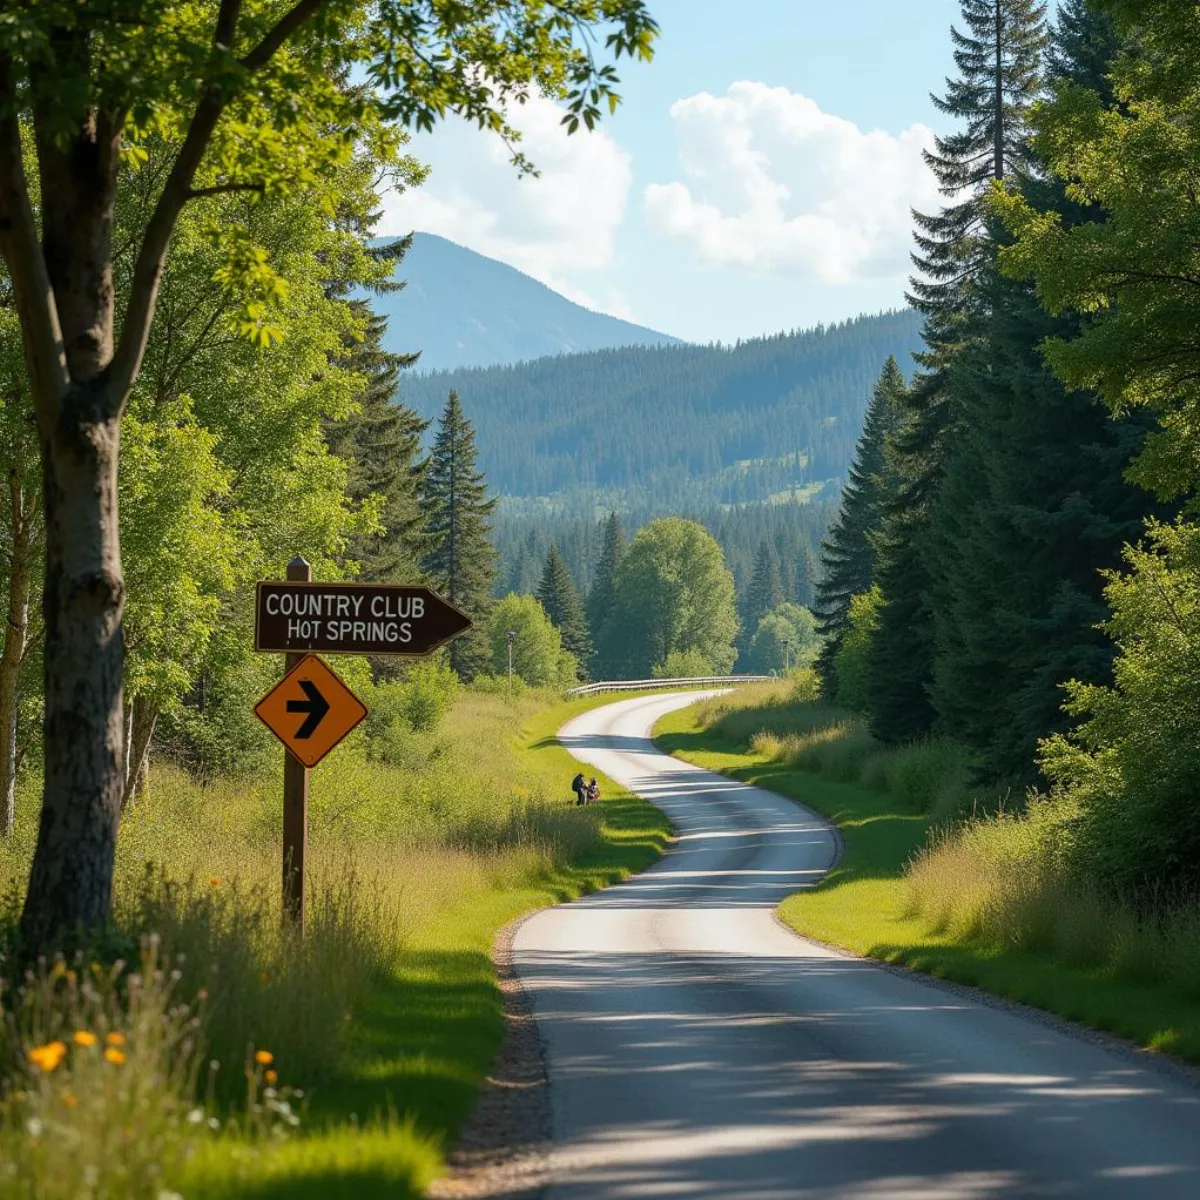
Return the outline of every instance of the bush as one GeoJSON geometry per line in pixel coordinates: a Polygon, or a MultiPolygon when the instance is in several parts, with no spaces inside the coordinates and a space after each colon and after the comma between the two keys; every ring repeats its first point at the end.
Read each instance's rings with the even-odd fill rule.
{"type": "Polygon", "coordinates": [[[879,624],[879,613],[882,603],[882,592],[874,585],[868,592],[852,597],[849,608],[848,623],[834,661],[834,673],[837,703],[856,712],[865,713],[868,707],[869,660],[871,643],[879,624]]]}
{"type": "Polygon", "coordinates": [[[579,671],[575,657],[562,648],[560,632],[552,623],[535,596],[510,594],[494,606],[489,627],[489,636],[492,653],[492,668],[495,675],[507,677],[509,651],[508,634],[514,634],[512,649],[513,673],[532,686],[569,688],[577,682],[579,671]]]}
{"type": "Polygon", "coordinates": [[[1106,628],[1118,648],[1113,687],[1072,685],[1067,710],[1084,721],[1072,735],[1043,742],[1041,764],[1046,774],[1078,808],[1078,824],[1073,836],[1076,869],[1101,885],[1137,890],[1151,877],[1172,887],[1200,888],[1200,704],[1200,527],[1192,523],[1151,526],[1148,546],[1126,550],[1127,573],[1112,576],[1105,592],[1114,615],[1106,628]]]}
{"type": "Polygon", "coordinates": [[[410,728],[418,732],[430,732],[437,729],[454,704],[458,687],[458,679],[446,658],[435,658],[420,662],[410,669],[404,685],[406,692],[403,714],[410,728]]]}
{"type": "Polygon", "coordinates": [[[717,674],[711,661],[699,651],[695,650],[680,651],[676,650],[669,653],[664,661],[654,666],[652,675],[653,679],[681,679],[711,677],[717,674]]]}
{"type": "Polygon", "coordinates": [[[751,640],[749,650],[749,664],[752,670],[760,673],[781,672],[811,664],[821,646],[814,616],[807,608],[793,603],[783,603],[762,618],[751,640]]]}

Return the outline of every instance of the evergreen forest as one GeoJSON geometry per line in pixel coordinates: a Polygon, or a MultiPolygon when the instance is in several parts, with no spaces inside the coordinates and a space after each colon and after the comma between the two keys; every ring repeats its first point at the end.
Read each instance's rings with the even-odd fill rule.
{"type": "Polygon", "coordinates": [[[827,327],[754,339],[729,346],[640,346],[550,357],[510,366],[413,375],[405,383],[404,400],[426,419],[439,411],[449,390],[456,390],[479,433],[482,467],[497,494],[525,501],[513,510],[585,504],[662,514],[758,501],[806,498],[821,484],[844,477],[858,436],[872,380],[888,354],[908,363],[920,343],[918,315],[906,311],[866,317],[827,327]]]}

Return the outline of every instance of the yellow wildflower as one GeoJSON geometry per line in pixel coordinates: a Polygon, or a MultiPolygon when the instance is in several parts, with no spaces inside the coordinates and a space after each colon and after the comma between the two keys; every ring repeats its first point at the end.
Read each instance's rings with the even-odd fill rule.
{"type": "Polygon", "coordinates": [[[93,1033],[87,1030],[79,1030],[74,1033],[72,1040],[78,1045],[84,1047],[91,1047],[97,1044],[97,1036],[93,1033]]]}
{"type": "Polygon", "coordinates": [[[41,1070],[47,1072],[52,1072],[59,1066],[67,1051],[66,1045],[60,1041],[54,1041],[47,1044],[31,1049],[29,1055],[31,1062],[41,1070]]]}
{"type": "Polygon", "coordinates": [[[122,1065],[126,1060],[126,1055],[120,1050],[110,1046],[105,1050],[104,1055],[105,1059],[110,1063],[114,1065],[122,1065]]]}
{"type": "Polygon", "coordinates": [[[272,1052],[264,1050],[260,1050],[255,1052],[254,1058],[255,1062],[261,1065],[269,1065],[274,1061],[272,1052]]]}
{"type": "Polygon", "coordinates": [[[122,1046],[126,1044],[126,1039],[124,1035],[118,1032],[108,1032],[105,1039],[108,1045],[113,1046],[122,1046]]]}
{"type": "Polygon", "coordinates": [[[267,1084],[273,1086],[278,1080],[278,1076],[276,1070],[270,1069],[265,1072],[264,1078],[267,1084]]]}
{"type": "Polygon", "coordinates": [[[63,1104],[68,1108],[72,1108],[76,1107],[78,1102],[76,1096],[73,1094],[68,1092],[63,1094],[62,1099],[63,1104]]]}
{"type": "Polygon", "coordinates": [[[220,885],[221,880],[218,876],[214,876],[210,878],[210,885],[215,887],[220,885]]]}

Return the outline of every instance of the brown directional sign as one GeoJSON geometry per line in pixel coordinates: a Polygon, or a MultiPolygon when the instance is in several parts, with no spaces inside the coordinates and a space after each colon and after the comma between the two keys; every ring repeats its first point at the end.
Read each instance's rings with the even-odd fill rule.
{"type": "Polygon", "coordinates": [[[306,768],[313,767],[365,718],[368,710],[333,671],[316,655],[305,655],[258,703],[254,712],[280,740],[292,756],[306,768]]]}
{"type": "Polygon", "coordinates": [[[257,586],[255,636],[255,649],[264,652],[301,652],[417,656],[425,655],[472,627],[469,618],[426,586],[291,582],[260,582],[257,586]]]}

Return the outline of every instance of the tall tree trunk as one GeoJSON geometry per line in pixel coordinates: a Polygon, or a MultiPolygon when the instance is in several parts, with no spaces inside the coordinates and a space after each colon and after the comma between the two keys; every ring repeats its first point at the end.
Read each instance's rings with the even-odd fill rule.
{"type": "Polygon", "coordinates": [[[124,585],[119,552],[117,486],[119,419],[92,416],[84,389],[73,389],[63,419],[43,442],[46,567],[43,603],[45,627],[45,778],[39,834],[21,926],[22,938],[29,947],[48,948],[59,935],[72,933],[76,925],[101,926],[109,916],[116,836],[124,779],[124,752],[122,706],[124,585]]]}
{"type": "Polygon", "coordinates": [[[8,614],[0,663],[0,831],[5,837],[12,834],[15,822],[15,787],[17,768],[17,732],[19,701],[19,677],[29,644],[29,607],[35,543],[35,519],[30,513],[22,482],[14,468],[9,477],[11,552],[9,578],[8,614]]]}
{"type": "Polygon", "coordinates": [[[124,793],[122,801],[122,811],[127,811],[146,791],[149,769],[149,752],[158,716],[157,709],[147,701],[141,700],[132,704],[132,718],[129,723],[128,754],[124,793]]]}
{"type": "Polygon", "coordinates": [[[1003,49],[1004,17],[1003,6],[1001,0],[995,0],[995,83],[994,106],[994,157],[993,176],[998,181],[1003,181],[1006,175],[1005,150],[1004,75],[1003,49]]]}

